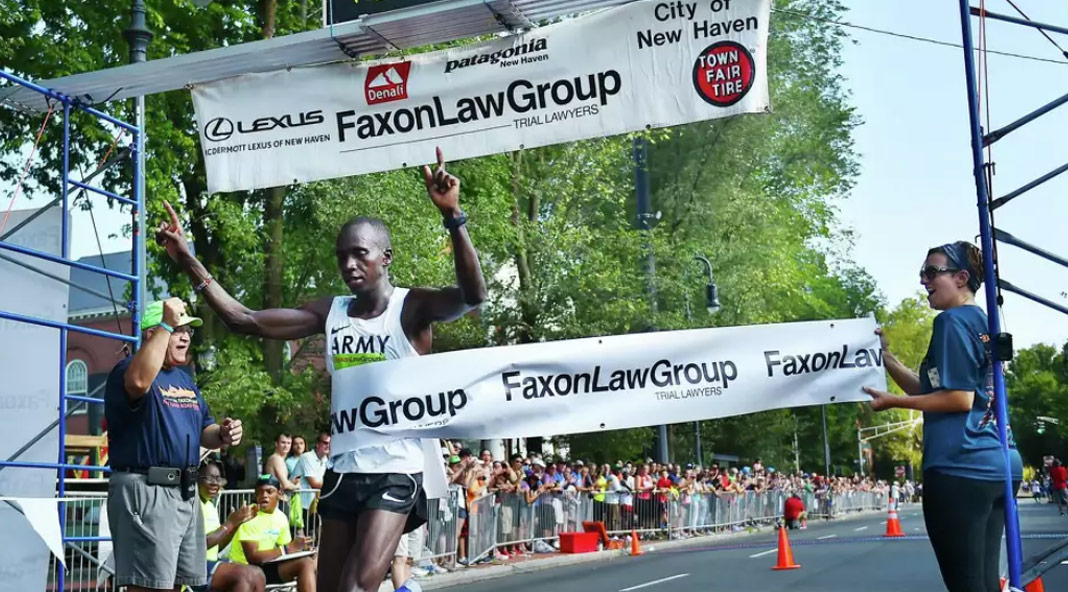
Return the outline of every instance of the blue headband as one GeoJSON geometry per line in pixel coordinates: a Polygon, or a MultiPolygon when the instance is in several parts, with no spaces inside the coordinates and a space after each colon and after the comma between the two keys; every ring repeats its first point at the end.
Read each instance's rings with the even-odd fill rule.
{"type": "Polygon", "coordinates": [[[967,254],[967,244],[963,242],[946,243],[937,249],[945,254],[947,258],[954,268],[965,271],[969,273],[968,286],[973,292],[977,292],[980,286],[980,281],[978,273],[970,264],[967,254]]]}

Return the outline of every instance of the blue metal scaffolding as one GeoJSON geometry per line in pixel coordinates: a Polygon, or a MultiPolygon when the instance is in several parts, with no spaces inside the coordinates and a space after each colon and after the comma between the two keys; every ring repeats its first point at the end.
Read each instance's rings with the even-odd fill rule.
{"type": "MultiPolygon", "coordinates": [[[[994,226],[993,212],[1013,199],[1068,170],[1068,163],[997,199],[991,199],[986,174],[989,163],[984,158],[983,150],[1017,129],[1068,102],[1068,95],[1064,95],[999,129],[984,132],[981,121],[971,17],[976,16],[1034,28],[1042,32],[1068,34],[1068,28],[1035,22],[1029,19],[1004,15],[971,6],[969,0],[959,0],[974,174],[986,281],[985,290],[991,348],[994,354],[993,375],[995,394],[995,410],[1006,462],[1005,492],[1007,501],[1005,508],[1006,540],[1010,586],[1018,589],[1038,578],[1045,571],[1061,563],[1057,561],[1034,565],[1024,573],[1020,529],[1009,460],[1008,411],[1002,362],[1011,359],[1011,337],[1001,333],[999,313],[1000,290],[1009,291],[1067,314],[1067,308],[1016,286],[998,276],[995,241],[1013,245],[1068,268],[1068,260],[1029,244],[994,226]]],[[[1053,552],[1061,555],[1062,548],[1053,552]]]]}
{"type": "MultiPolygon", "coordinates": [[[[136,347],[140,345],[140,335],[138,331],[142,306],[140,290],[145,274],[139,263],[144,258],[136,256],[144,251],[144,233],[135,223],[144,207],[143,184],[138,182],[143,173],[138,157],[144,150],[144,136],[141,129],[92,108],[69,96],[53,91],[0,70],[0,79],[41,94],[48,103],[61,103],[63,132],[61,191],[61,253],[58,257],[49,253],[8,243],[0,236],[0,249],[39,259],[117,278],[132,283],[133,300],[128,305],[131,315],[131,335],[109,332],[0,310],[0,319],[4,319],[58,329],[59,333],[58,435],[59,443],[57,463],[30,462],[17,460],[20,455],[28,449],[32,442],[8,459],[0,461],[0,471],[7,467],[36,468],[57,471],[57,496],[62,499],[66,493],[65,471],[69,469],[110,472],[110,467],[67,464],[66,445],[66,427],[67,401],[72,400],[87,404],[103,404],[103,399],[67,395],[66,375],[67,349],[67,331],[73,331],[130,343],[136,347]],[[133,210],[134,230],[132,238],[132,268],[129,274],[70,260],[70,234],[68,226],[69,190],[71,186],[105,196],[131,206],[133,210]],[[70,146],[70,118],[72,110],[78,110],[123,129],[132,135],[130,159],[133,167],[132,198],[122,196],[71,178],[69,166],[70,146]]],[[[105,537],[66,536],[66,505],[60,501],[58,505],[58,515],[65,548],[68,543],[109,540],[105,537]]],[[[56,576],[56,591],[66,591],[64,570],[58,569],[56,576]]],[[[49,427],[38,439],[53,428],[49,427]]]]}

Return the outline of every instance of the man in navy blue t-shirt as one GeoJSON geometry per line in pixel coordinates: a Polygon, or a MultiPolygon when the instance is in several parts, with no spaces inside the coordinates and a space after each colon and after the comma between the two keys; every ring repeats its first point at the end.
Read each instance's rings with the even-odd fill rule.
{"type": "Polygon", "coordinates": [[[189,364],[192,328],[203,324],[199,318],[187,316],[183,301],[173,297],[165,302],[155,302],[146,307],[141,327],[144,333],[140,351],[118,364],[108,376],[105,399],[105,414],[109,429],[109,463],[113,471],[109,481],[108,516],[114,543],[116,566],[115,587],[127,586],[130,591],[176,589],[183,585],[196,586],[206,584],[205,540],[199,502],[195,494],[195,473],[201,446],[213,449],[240,443],[242,422],[228,418],[217,425],[190,374],[182,366],[189,364]]]}

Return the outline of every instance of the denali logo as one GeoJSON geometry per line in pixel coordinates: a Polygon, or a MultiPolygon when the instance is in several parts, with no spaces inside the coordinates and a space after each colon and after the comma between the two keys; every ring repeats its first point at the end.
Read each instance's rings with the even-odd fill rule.
{"type": "MultiPolygon", "coordinates": [[[[445,69],[445,74],[457,69],[486,63],[497,64],[504,60],[515,58],[531,53],[544,52],[547,48],[546,38],[537,38],[525,42],[516,46],[486,54],[479,54],[459,60],[448,60],[445,69]]],[[[513,62],[504,62],[502,66],[515,65],[521,62],[517,60],[513,62]]]]}
{"type": "Polygon", "coordinates": [[[407,99],[407,81],[411,63],[407,62],[396,63],[371,66],[368,70],[365,82],[365,95],[368,105],[372,105],[399,100],[407,99]]]}
{"type": "MultiPolygon", "coordinates": [[[[325,119],[321,110],[317,110],[301,113],[296,116],[286,114],[279,117],[271,116],[255,119],[249,124],[239,121],[236,127],[236,131],[241,134],[246,134],[267,131],[277,128],[292,128],[323,123],[325,119]]],[[[233,122],[227,118],[219,117],[211,120],[205,125],[204,132],[205,139],[215,142],[224,141],[232,136],[235,130],[233,122]]]]}

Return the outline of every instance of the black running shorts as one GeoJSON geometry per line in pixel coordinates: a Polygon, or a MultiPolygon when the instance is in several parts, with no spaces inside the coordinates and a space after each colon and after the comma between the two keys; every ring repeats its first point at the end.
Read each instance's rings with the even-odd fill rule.
{"type": "Polygon", "coordinates": [[[428,515],[428,503],[422,485],[422,473],[411,474],[391,473],[337,473],[332,470],[327,470],[324,477],[318,508],[319,515],[326,520],[353,521],[363,512],[369,510],[383,510],[409,516],[404,532],[410,532],[425,523],[428,515]]]}

